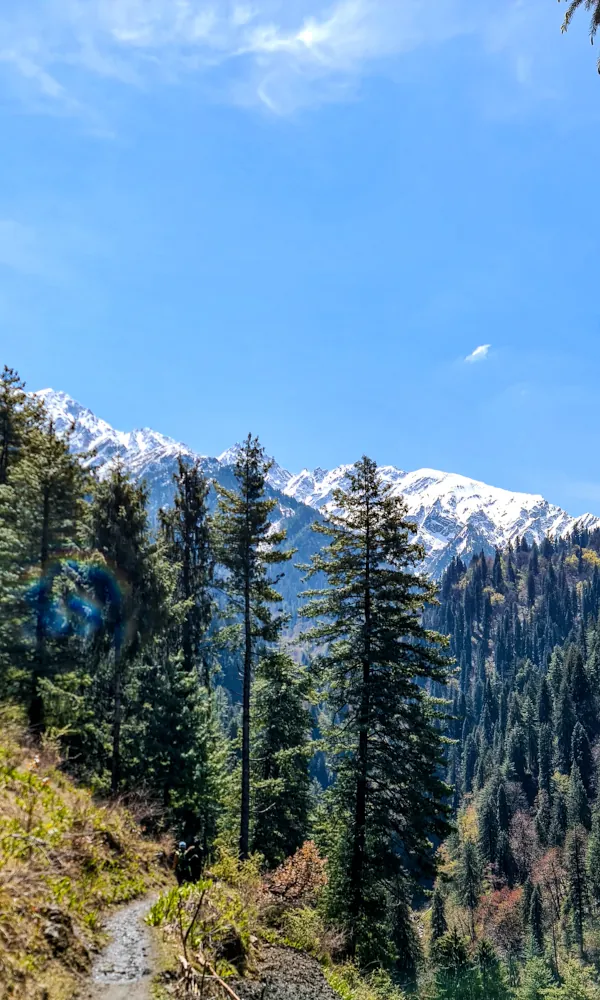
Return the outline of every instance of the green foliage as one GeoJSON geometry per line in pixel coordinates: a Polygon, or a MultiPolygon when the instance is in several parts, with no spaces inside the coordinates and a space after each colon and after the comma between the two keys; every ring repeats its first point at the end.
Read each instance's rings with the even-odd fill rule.
{"type": "Polygon", "coordinates": [[[476,844],[468,839],[463,842],[459,857],[456,875],[456,884],[458,897],[462,905],[466,907],[470,915],[472,937],[475,937],[474,920],[474,914],[477,907],[482,886],[482,876],[481,861],[476,844]]]}
{"type": "Polygon", "coordinates": [[[217,484],[218,508],[214,523],[218,559],[227,572],[224,584],[229,603],[227,607],[233,623],[227,635],[242,649],[242,666],[240,672],[243,679],[242,707],[241,796],[240,821],[240,855],[247,858],[250,848],[250,811],[251,779],[250,747],[251,739],[251,696],[254,670],[257,658],[265,644],[277,642],[284,620],[281,614],[274,613],[273,606],[282,599],[276,588],[277,579],[271,576],[269,569],[291,559],[292,551],[285,552],[280,548],[286,537],[285,530],[274,530],[269,519],[277,501],[266,496],[267,485],[266,478],[271,464],[257,438],[248,435],[243,445],[238,448],[234,470],[238,488],[233,491],[217,484]]]}
{"type": "Polygon", "coordinates": [[[569,832],[565,846],[568,898],[572,914],[573,927],[580,954],[583,957],[584,945],[584,922],[589,899],[589,891],[586,864],[586,833],[582,827],[577,827],[569,832]]]}
{"type": "Polygon", "coordinates": [[[592,827],[590,836],[588,841],[586,862],[587,866],[588,886],[591,899],[596,912],[598,912],[600,905],[600,806],[596,803],[592,819],[592,827]]]}
{"type": "Polygon", "coordinates": [[[308,763],[314,752],[311,736],[312,721],[310,713],[311,685],[307,672],[298,667],[287,651],[281,649],[268,652],[258,664],[254,693],[252,729],[252,817],[251,842],[253,851],[261,853],[269,866],[274,867],[296,851],[308,838],[311,793],[308,763]]]}
{"type": "Polygon", "coordinates": [[[336,512],[326,524],[314,526],[331,540],[314,558],[308,574],[324,574],[329,585],[326,589],[309,591],[305,616],[315,622],[309,637],[328,646],[318,661],[331,719],[340,724],[330,726],[328,742],[337,777],[335,800],[339,826],[330,860],[329,914],[345,928],[360,962],[369,962],[393,954],[395,942],[404,945],[410,930],[406,921],[394,921],[394,914],[403,913],[408,871],[433,871],[429,837],[447,833],[447,789],[437,775],[443,759],[443,744],[439,728],[442,708],[426,694],[424,683],[444,683],[448,677],[443,638],[423,626],[421,616],[425,605],[435,599],[435,588],[415,570],[423,551],[411,540],[415,530],[402,499],[393,496],[382,481],[375,463],[365,457],[350,471],[348,490],[335,492],[336,512]]]}
{"type": "Polygon", "coordinates": [[[539,957],[534,957],[528,961],[525,966],[519,987],[516,993],[516,1000],[544,1000],[548,995],[548,989],[552,988],[553,984],[553,977],[550,969],[545,961],[539,957]]]}
{"type": "Polygon", "coordinates": [[[286,945],[319,957],[323,957],[324,953],[323,943],[326,937],[327,931],[326,925],[320,912],[313,907],[306,906],[289,909],[284,911],[281,922],[281,932],[286,945]]]}
{"type": "Polygon", "coordinates": [[[357,966],[351,963],[324,968],[325,974],[330,987],[344,1000],[405,1000],[405,995],[398,986],[394,984],[388,972],[380,968],[369,974],[362,973],[357,966]]]}
{"type": "Polygon", "coordinates": [[[445,904],[443,894],[437,885],[432,898],[430,927],[431,925],[431,942],[434,943],[447,932],[448,928],[445,913],[445,904]]]}
{"type": "Polygon", "coordinates": [[[211,523],[207,505],[209,484],[202,473],[198,461],[188,465],[179,455],[177,471],[173,477],[176,488],[173,507],[160,511],[161,533],[164,556],[176,569],[176,575],[171,627],[169,631],[169,644],[171,651],[181,651],[183,667],[188,672],[196,669],[208,688],[211,675],[211,647],[208,637],[214,614],[213,582],[215,560],[211,536],[211,523]]]}
{"type": "Polygon", "coordinates": [[[539,884],[535,884],[530,901],[528,917],[531,931],[532,946],[535,954],[540,955],[544,953],[544,925],[543,902],[541,890],[539,884]]]}
{"type": "Polygon", "coordinates": [[[0,708],[0,975],[2,995],[27,1000],[49,992],[54,975],[62,977],[71,996],[76,986],[73,969],[87,969],[88,957],[82,944],[93,947],[100,943],[100,911],[107,906],[126,901],[164,883],[164,873],[155,861],[161,845],[142,837],[130,816],[117,804],[105,809],[95,803],[89,793],[76,787],[59,769],[55,749],[47,739],[34,755],[12,709],[0,708]],[[43,933],[42,913],[60,908],[70,948],[64,955],[55,955],[43,933]]]}
{"type": "Polygon", "coordinates": [[[562,983],[551,986],[543,992],[544,1000],[600,1000],[600,989],[596,977],[591,969],[585,968],[571,960],[561,970],[562,983]]]}
{"type": "Polygon", "coordinates": [[[248,900],[237,889],[222,882],[216,882],[206,879],[195,883],[173,888],[161,896],[152,908],[147,919],[150,925],[163,928],[177,943],[186,958],[197,956],[209,959],[221,976],[244,973],[251,948],[251,940],[255,917],[248,900]]]}
{"type": "Polygon", "coordinates": [[[573,827],[581,825],[587,829],[591,828],[591,814],[587,794],[578,765],[574,762],[572,766],[569,785],[567,804],[567,813],[569,826],[573,827]]]}

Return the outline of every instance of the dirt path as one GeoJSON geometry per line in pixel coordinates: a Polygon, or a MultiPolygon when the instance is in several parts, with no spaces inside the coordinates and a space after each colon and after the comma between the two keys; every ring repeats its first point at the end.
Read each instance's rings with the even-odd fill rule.
{"type": "Polygon", "coordinates": [[[154,899],[146,897],[118,910],[106,921],[106,930],[109,935],[109,943],[95,962],[92,972],[91,984],[82,995],[82,1000],[150,1000],[151,994],[150,989],[152,976],[155,971],[155,956],[151,930],[143,921],[154,899]]]}

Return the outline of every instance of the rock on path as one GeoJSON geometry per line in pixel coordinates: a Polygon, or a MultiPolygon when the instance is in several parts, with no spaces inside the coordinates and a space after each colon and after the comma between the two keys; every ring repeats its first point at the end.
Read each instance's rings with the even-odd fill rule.
{"type": "Polygon", "coordinates": [[[109,936],[109,943],[94,964],[91,985],[81,1000],[150,1000],[150,988],[154,965],[153,943],[150,928],[143,922],[154,900],[145,898],[116,911],[106,923],[106,930],[109,936]]]}

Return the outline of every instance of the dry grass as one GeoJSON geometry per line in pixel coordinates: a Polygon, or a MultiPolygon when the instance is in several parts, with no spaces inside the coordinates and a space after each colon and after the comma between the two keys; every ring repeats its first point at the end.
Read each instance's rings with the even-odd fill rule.
{"type": "Polygon", "coordinates": [[[59,1000],[70,997],[90,963],[89,949],[99,941],[102,909],[127,900],[165,882],[165,845],[144,839],[131,816],[119,806],[98,806],[87,791],[77,788],[59,769],[59,759],[54,747],[28,745],[21,730],[6,711],[0,714],[0,998],[59,1000]]]}

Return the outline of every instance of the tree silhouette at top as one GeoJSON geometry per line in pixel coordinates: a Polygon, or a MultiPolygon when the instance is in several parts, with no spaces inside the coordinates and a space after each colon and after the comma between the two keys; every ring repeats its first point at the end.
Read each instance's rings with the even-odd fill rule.
{"type": "MultiPolygon", "coordinates": [[[[581,7],[586,10],[591,12],[590,31],[590,39],[593,45],[600,23],[600,0],[571,0],[568,7],[562,26],[562,31],[566,32],[576,11],[581,7]]],[[[598,63],[598,70],[600,73],[600,57],[598,63]]]]}

